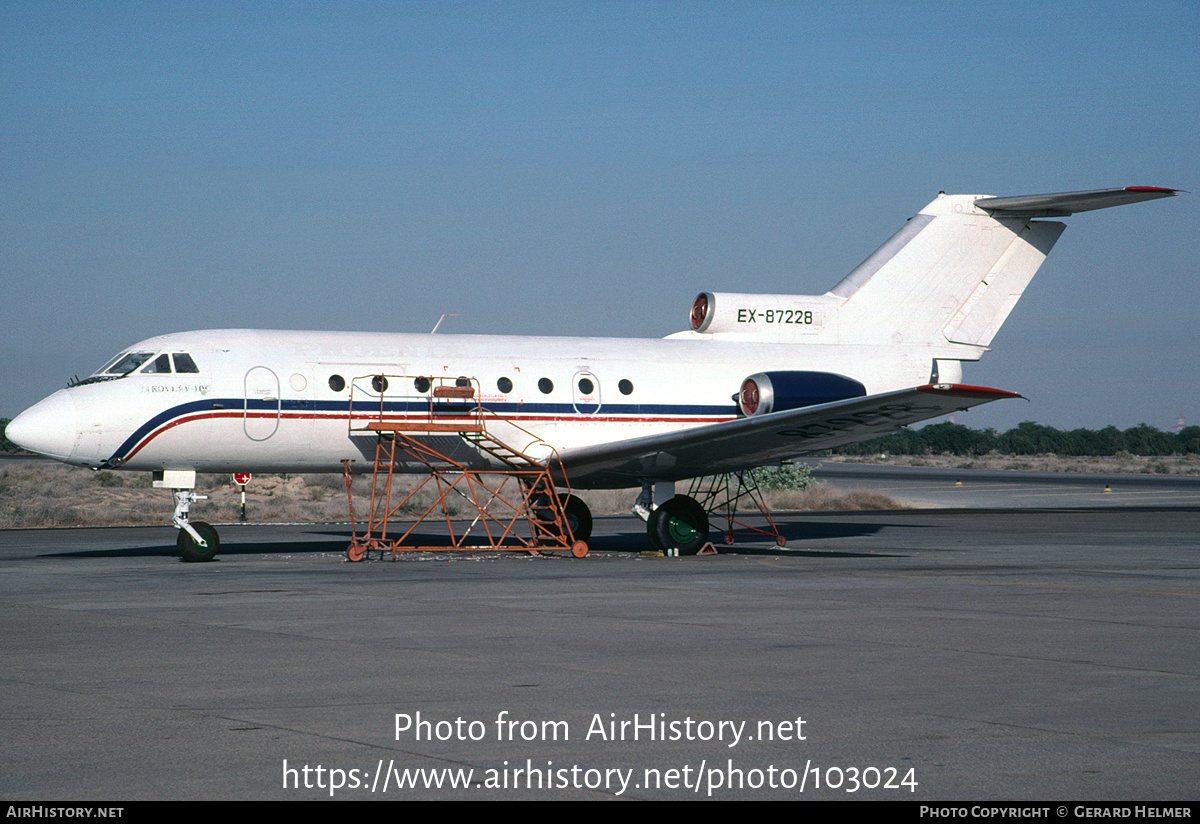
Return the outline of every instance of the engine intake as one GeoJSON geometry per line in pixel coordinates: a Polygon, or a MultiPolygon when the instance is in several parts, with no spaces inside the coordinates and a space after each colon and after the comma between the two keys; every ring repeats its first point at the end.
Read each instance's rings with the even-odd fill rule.
{"type": "Polygon", "coordinates": [[[857,397],[865,397],[866,391],[864,385],[853,379],[833,373],[808,371],[774,371],[753,374],[745,379],[737,396],[737,403],[740,413],[747,417],[752,417],[857,397]]]}

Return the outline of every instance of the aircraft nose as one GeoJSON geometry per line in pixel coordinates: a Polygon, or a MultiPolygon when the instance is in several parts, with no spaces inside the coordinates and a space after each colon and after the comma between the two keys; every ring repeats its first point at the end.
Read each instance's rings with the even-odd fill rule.
{"type": "Polygon", "coordinates": [[[8,439],[22,448],[62,461],[68,461],[76,445],[77,433],[77,419],[74,401],[66,389],[59,391],[31,407],[9,422],[4,432],[8,439]]]}

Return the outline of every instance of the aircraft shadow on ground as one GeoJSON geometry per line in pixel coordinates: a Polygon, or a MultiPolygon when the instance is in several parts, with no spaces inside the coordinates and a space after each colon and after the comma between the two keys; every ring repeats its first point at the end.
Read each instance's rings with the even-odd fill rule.
{"type": "MultiPolygon", "coordinates": [[[[771,536],[740,530],[735,533],[735,545],[725,545],[723,531],[713,530],[711,539],[718,552],[748,555],[783,556],[793,555],[836,557],[856,556],[868,553],[827,547],[810,547],[812,542],[873,536],[885,528],[914,527],[912,524],[839,522],[822,520],[818,522],[783,523],[778,527],[787,541],[787,547],[776,547],[771,536]]],[[[319,539],[290,540],[286,538],[256,541],[232,540],[233,535],[227,535],[217,558],[244,555],[344,554],[351,540],[350,530],[318,528],[304,534],[326,536],[319,539]]],[[[39,557],[52,558],[157,557],[178,555],[174,541],[157,545],[90,549],[59,552],[41,553],[39,557]]],[[[588,541],[590,551],[626,553],[639,553],[650,549],[646,534],[639,530],[594,536],[588,541]]],[[[418,530],[406,537],[405,546],[430,551],[451,551],[450,539],[443,530],[418,530]]],[[[510,549],[523,549],[514,541],[509,544],[510,549]]],[[[546,547],[543,551],[566,551],[553,547],[546,547]]],[[[876,550],[868,554],[886,557],[876,550]]]]}
{"type": "Polygon", "coordinates": [[[864,538],[875,535],[885,528],[913,527],[913,524],[841,522],[823,521],[783,523],[776,525],[788,544],[784,547],[775,546],[772,536],[736,529],[734,546],[724,544],[724,532],[713,530],[710,539],[718,551],[745,555],[791,557],[857,557],[868,555],[879,557],[902,557],[900,553],[881,553],[877,551],[853,550],[811,546],[814,542],[831,540],[864,538]]]}

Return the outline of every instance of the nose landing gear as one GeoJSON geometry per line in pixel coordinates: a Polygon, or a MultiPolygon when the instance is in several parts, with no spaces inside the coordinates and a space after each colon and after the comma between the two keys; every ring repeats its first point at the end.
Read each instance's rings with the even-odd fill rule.
{"type": "Polygon", "coordinates": [[[171,489],[176,505],[172,520],[173,525],[178,528],[177,548],[184,562],[206,562],[215,559],[219,549],[219,539],[217,531],[211,524],[201,521],[189,521],[188,515],[192,502],[207,499],[207,496],[195,494],[195,470],[164,470],[153,472],[153,487],[171,489]]]}

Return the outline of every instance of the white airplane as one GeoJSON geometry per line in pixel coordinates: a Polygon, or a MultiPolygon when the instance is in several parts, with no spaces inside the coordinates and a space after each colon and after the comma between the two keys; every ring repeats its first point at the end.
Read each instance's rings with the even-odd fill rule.
{"type": "MultiPolygon", "coordinates": [[[[150,470],[158,485],[175,490],[180,552],[187,560],[211,560],[219,545],[215,528],[187,518],[198,472],[342,472],[344,460],[373,467],[376,433],[366,428],[371,421],[412,421],[419,438],[465,466],[503,469],[495,454],[454,428],[470,416],[463,399],[473,395],[488,412],[488,431],[567,477],[574,488],[642,488],[635,508],[646,520],[652,546],[683,553],[695,552],[708,538],[708,516],[693,498],[675,494],[674,482],[706,475],[735,472],[874,437],[951,412],[1017,394],[962,384],[962,362],[979,360],[1065,226],[1045,218],[1171,196],[1178,190],[1152,186],[1015,197],[941,194],[825,295],[699,294],[690,308],[690,329],[660,339],[562,338],[216,329],[163,335],[133,345],[88,377],[44,399],[10,422],[5,433],[15,444],[58,460],[95,469],[150,470]]],[[[592,518],[574,496],[565,505],[578,538],[586,540],[592,518]]],[[[399,471],[428,472],[421,462],[396,459],[399,471]]]]}

